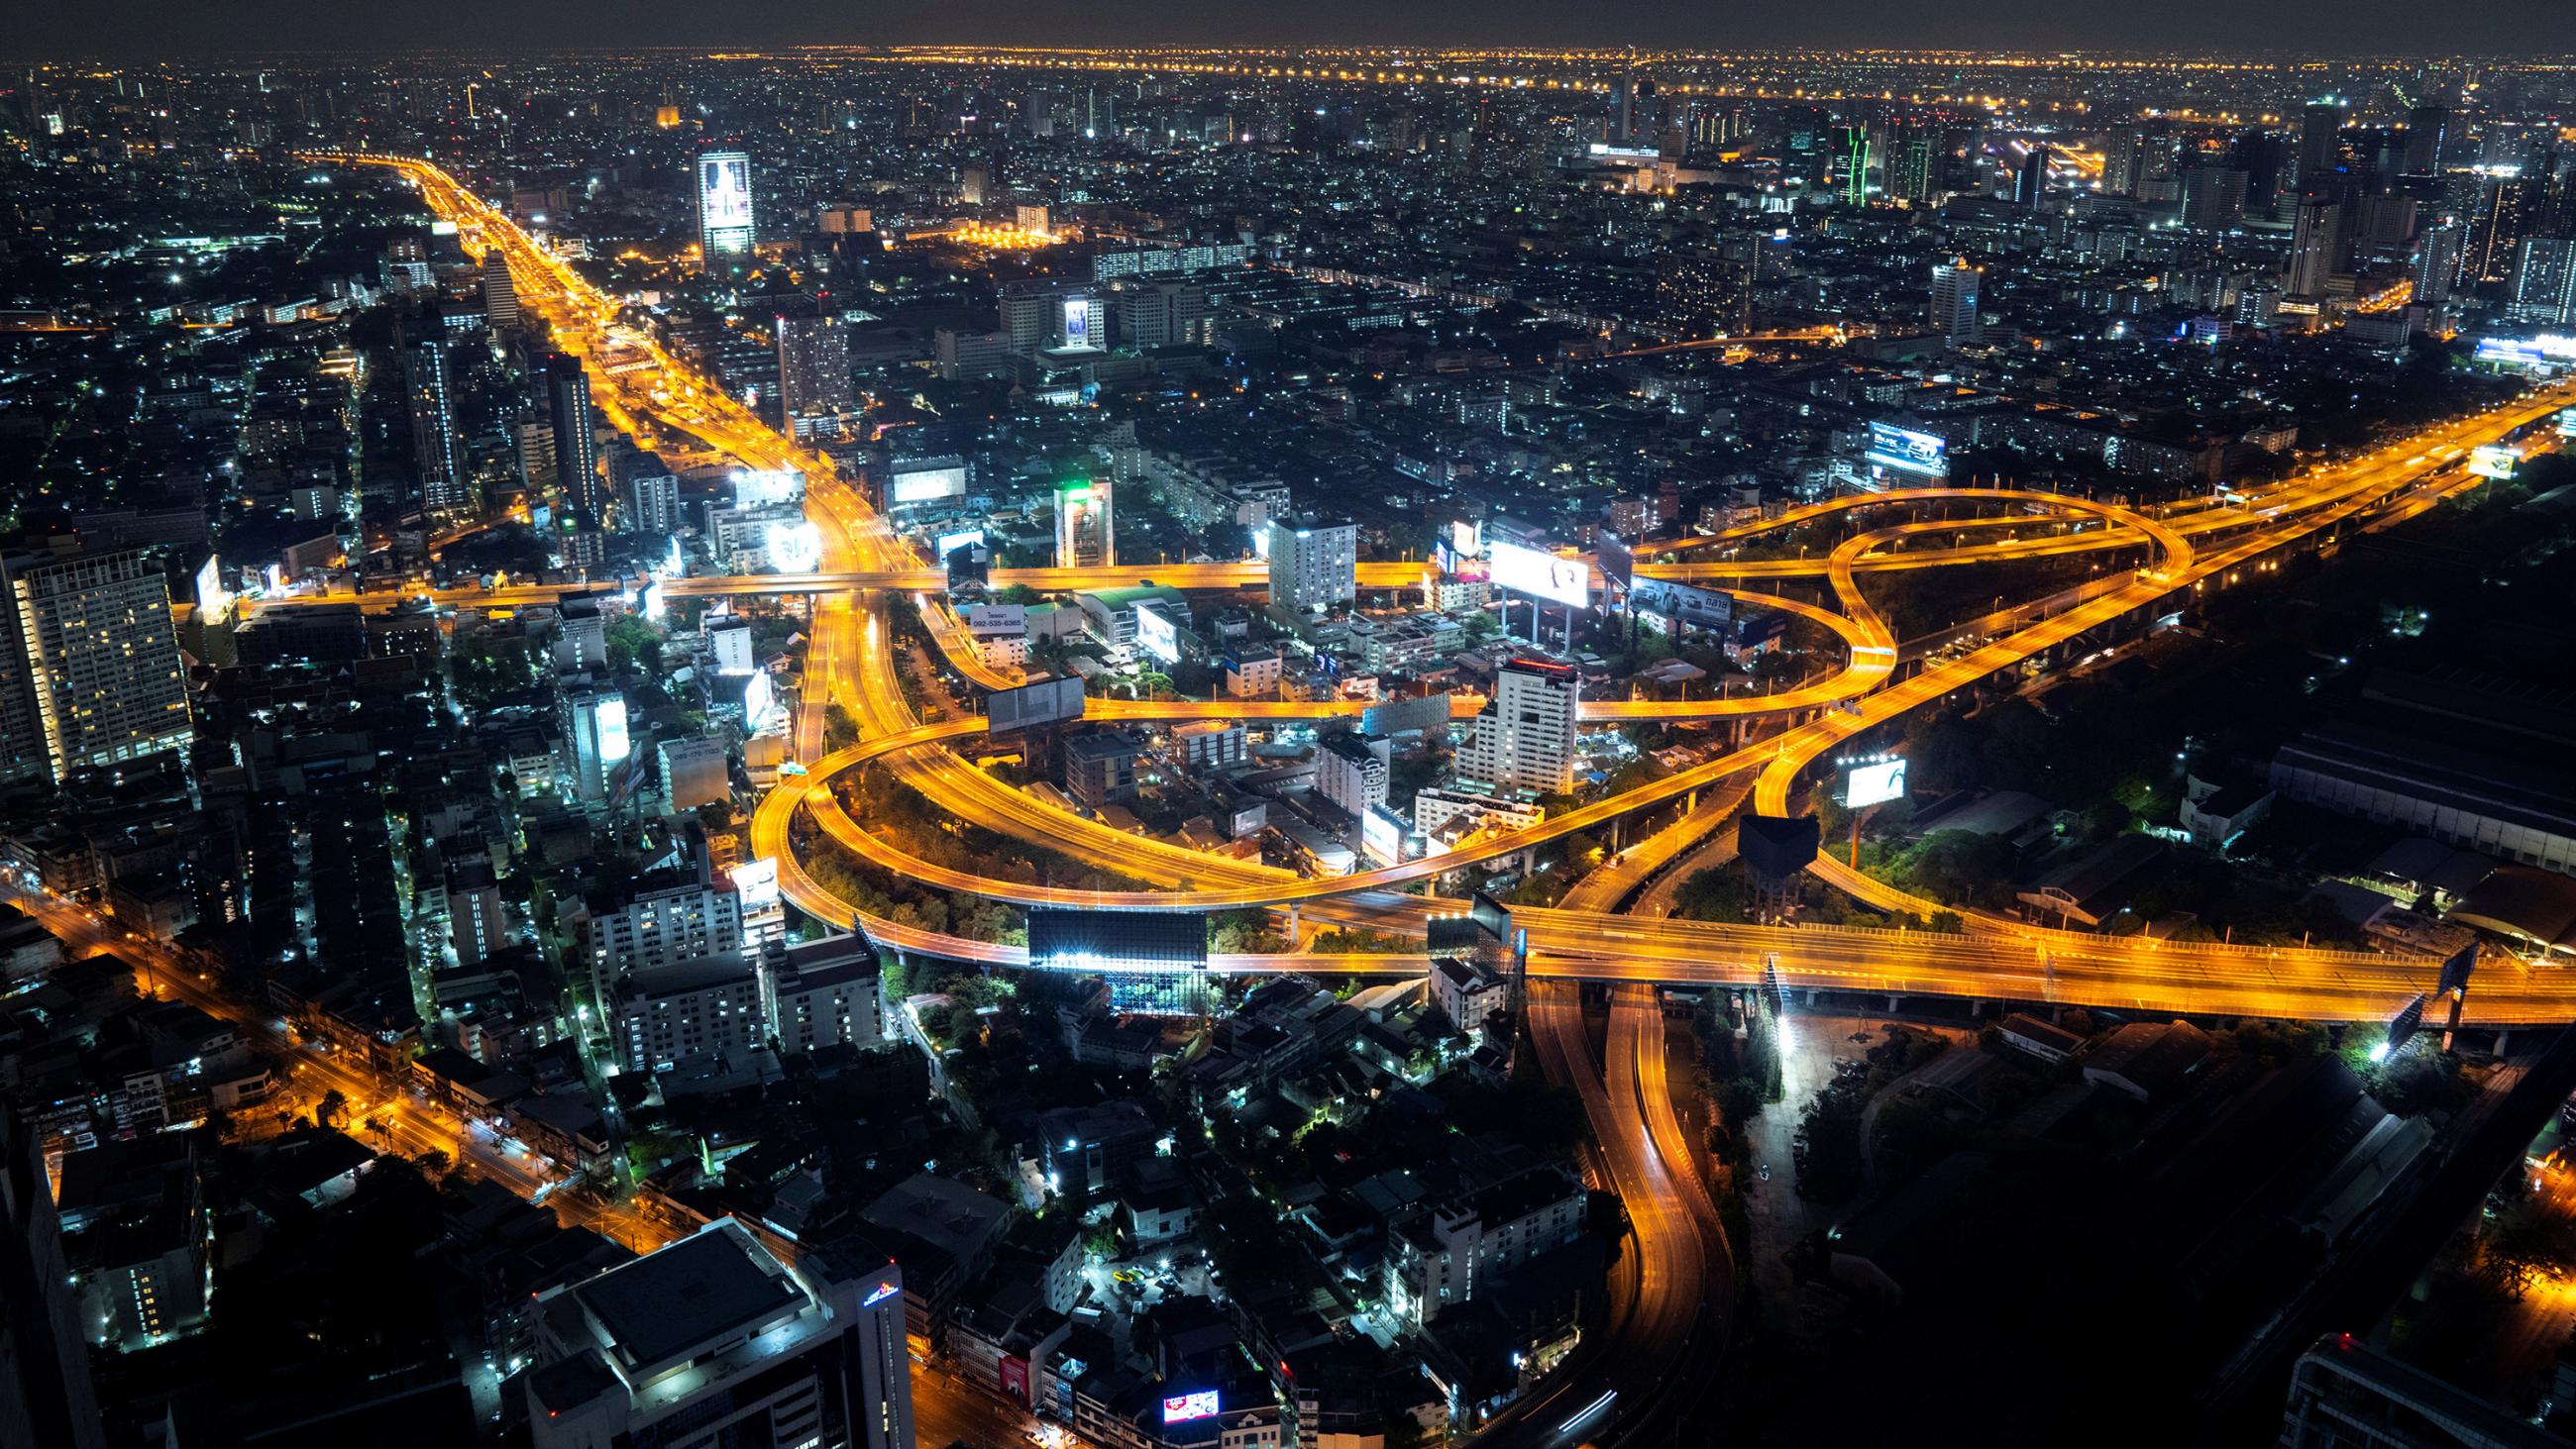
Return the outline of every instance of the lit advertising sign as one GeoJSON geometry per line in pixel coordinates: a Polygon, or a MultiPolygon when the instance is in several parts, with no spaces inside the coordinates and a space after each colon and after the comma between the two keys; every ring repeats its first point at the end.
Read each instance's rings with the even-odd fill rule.
{"type": "Polygon", "coordinates": [[[1176,663],[1180,656],[1176,629],[1172,621],[1150,606],[1138,605],[1136,637],[1138,646],[1144,653],[1165,663],[1176,663]]]}
{"type": "Polygon", "coordinates": [[[1630,597],[1632,607],[1639,613],[1670,620],[1673,624],[1712,629],[1724,627],[1733,617],[1734,600],[1730,595],[1714,590],[1668,580],[1648,579],[1639,582],[1630,597]]]}
{"type": "Polygon", "coordinates": [[[780,573],[804,573],[814,571],[820,563],[822,549],[819,531],[811,522],[800,521],[792,523],[774,523],[767,526],[764,536],[764,551],[771,567],[780,573]]]}
{"type": "Polygon", "coordinates": [[[805,476],[798,470],[744,470],[734,470],[730,478],[735,502],[738,507],[749,508],[802,501],[805,493],[805,476]]]}
{"type": "Polygon", "coordinates": [[[1215,1416],[1221,1412],[1219,1394],[1215,1389],[1164,1398],[1163,1403],[1163,1417],[1166,1425],[1190,1421],[1215,1416]]]}
{"type": "Polygon", "coordinates": [[[983,544],[988,541],[986,531],[980,528],[943,533],[934,537],[934,558],[944,561],[959,548],[972,544],[983,544]]]}
{"type": "Polygon", "coordinates": [[[1575,607],[1584,607],[1590,603],[1589,566],[1581,560],[1562,558],[1517,544],[1495,541],[1489,546],[1490,579],[1496,586],[1575,607]]]}
{"type": "Polygon", "coordinates": [[[1375,863],[1385,865],[1399,863],[1402,857],[1402,824],[1383,807],[1371,806],[1362,813],[1360,821],[1362,851],[1375,863]]]}
{"type": "Polygon", "coordinates": [[[740,253],[748,250],[752,241],[753,214],[748,155],[737,152],[715,152],[700,156],[697,165],[702,241],[708,252],[740,253]]]}
{"type": "Polygon", "coordinates": [[[1874,420],[1869,425],[1869,442],[1866,461],[1882,468],[1929,477],[1945,477],[1948,469],[1946,457],[1947,440],[1938,435],[1900,427],[1874,420]]]}
{"type": "Polygon", "coordinates": [[[736,891],[741,910],[746,917],[777,909],[782,899],[779,886],[777,861],[774,857],[749,861],[731,868],[729,875],[736,891]]]}
{"type": "Polygon", "coordinates": [[[1473,557],[1481,554],[1484,548],[1480,523],[1453,520],[1448,527],[1449,542],[1454,552],[1461,557],[1473,557]]]}
{"type": "Polygon", "coordinates": [[[234,597],[223,583],[218,556],[210,553],[194,577],[194,596],[200,619],[208,623],[221,623],[227,621],[231,614],[234,597]]]}
{"type": "Polygon", "coordinates": [[[744,687],[744,708],[746,724],[756,733],[783,719],[785,711],[777,693],[775,684],[767,670],[759,669],[749,676],[744,687]]]}
{"type": "Polygon", "coordinates": [[[862,1302],[862,1308],[871,1307],[892,1297],[901,1291],[894,1283],[881,1283],[875,1287],[862,1302]]]}
{"type": "Polygon", "coordinates": [[[1088,299],[1077,298],[1068,300],[1063,305],[1063,322],[1066,348],[1072,349],[1091,347],[1091,305],[1088,299]]]}
{"type": "Polygon", "coordinates": [[[610,695],[600,699],[596,707],[595,720],[599,759],[603,766],[625,760],[631,749],[625,701],[622,696],[610,695]]]}
{"type": "Polygon", "coordinates": [[[2576,335],[2541,334],[2528,338],[2483,338],[2478,342],[2474,354],[2475,361],[2519,368],[2565,367],[2576,363],[2576,335]]]}
{"type": "Polygon", "coordinates": [[[1866,764],[1853,768],[1846,777],[1843,803],[1848,808],[1857,809],[1902,798],[1906,792],[1906,760],[1899,758],[1866,764]]]}
{"type": "Polygon", "coordinates": [[[889,477],[886,497],[889,506],[900,506],[963,496],[968,488],[967,469],[961,465],[895,471],[889,477]]]}
{"type": "Polygon", "coordinates": [[[2576,406],[2561,410],[2557,415],[2557,433],[2563,437],[2576,437],[2576,406]]]}
{"type": "Polygon", "coordinates": [[[2490,444],[2474,448],[2469,455],[2466,465],[2467,471],[2476,476],[2500,480],[2511,479],[2517,473],[2521,457],[2519,451],[2510,445],[2490,444]]]}

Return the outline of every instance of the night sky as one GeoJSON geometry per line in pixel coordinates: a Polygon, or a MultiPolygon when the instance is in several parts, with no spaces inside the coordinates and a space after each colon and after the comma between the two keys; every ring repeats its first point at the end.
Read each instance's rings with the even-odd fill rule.
{"type": "Polygon", "coordinates": [[[1723,46],[1867,46],[2173,48],[2214,51],[2278,48],[2358,54],[2538,53],[2576,50],[2576,0],[2138,0],[2114,5],[2052,0],[1838,0],[1829,4],[1739,4],[1633,0],[1627,5],[1568,5],[1562,0],[1070,0],[946,0],[936,5],[764,0],[143,0],[18,0],[0,38],[0,54],[29,59],[89,54],[186,56],[275,49],[455,49],[519,51],[574,46],[694,46],[928,42],[1017,44],[1272,43],[1537,44],[1723,46]]]}

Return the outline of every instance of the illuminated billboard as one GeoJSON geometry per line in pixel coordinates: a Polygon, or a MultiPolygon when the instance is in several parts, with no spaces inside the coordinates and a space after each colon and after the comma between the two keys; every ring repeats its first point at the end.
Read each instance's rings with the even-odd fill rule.
{"type": "Polygon", "coordinates": [[[1402,823],[1382,806],[1369,806],[1360,816],[1361,849],[1376,865],[1398,864],[1402,858],[1402,841],[1404,830],[1402,823]]]}
{"type": "Polygon", "coordinates": [[[1866,461],[1881,468],[1928,477],[1946,477],[1948,469],[1946,454],[1947,440],[1939,435],[1903,428],[1881,421],[1869,423],[1869,440],[1866,461]]]}
{"type": "Polygon", "coordinates": [[[1858,765],[1846,775],[1843,802],[1847,808],[1858,809],[1899,799],[1905,795],[1907,762],[1900,758],[1858,765]]]}
{"type": "Polygon", "coordinates": [[[754,234],[749,155],[735,151],[706,152],[696,160],[701,245],[707,255],[744,253],[750,249],[754,234]]]}
{"type": "Polygon", "coordinates": [[[771,568],[782,573],[803,573],[815,571],[821,560],[821,543],[819,531],[810,521],[771,523],[764,532],[764,551],[771,568]]]}
{"type": "Polygon", "coordinates": [[[960,548],[970,544],[984,544],[988,541],[986,531],[980,527],[939,534],[934,539],[934,558],[943,561],[960,548]]]}
{"type": "Polygon", "coordinates": [[[1217,1390],[1203,1390],[1177,1396],[1166,1397],[1163,1401],[1163,1418],[1166,1425],[1211,1417],[1221,1413],[1219,1394],[1217,1390]]]}
{"type": "Polygon", "coordinates": [[[902,506],[964,496],[968,487],[968,473],[963,463],[945,466],[915,467],[898,467],[889,474],[886,495],[887,506],[902,506]]]}
{"type": "Polygon", "coordinates": [[[730,868],[729,875],[735,887],[743,916],[749,917],[779,908],[782,899],[778,879],[778,861],[774,857],[748,861],[730,868]]]}
{"type": "Polygon", "coordinates": [[[1564,558],[1500,540],[1491,543],[1488,550],[1491,581],[1495,586],[1580,608],[1590,603],[1589,566],[1581,560],[1564,558]]]}
{"type": "Polygon", "coordinates": [[[2522,459],[2518,450],[2510,445],[2489,444],[2476,447],[2470,452],[2466,465],[2467,471],[2477,476],[2501,480],[2514,478],[2522,459]]]}
{"type": "Polygon", "coordinates": [[[1137,609],[1136,643],[1142,652],[1167,664],[1177,662],[1180,654],[1176,628],[1170,619],[1151,607],[1139,605],[1137,609]]]}
{"type": "Polygon", "coordinates": [[[1089,298],[1073,298],[1065,301],[1062,307],[1064,340],[1063,345],[1066,349],[1087,349],[1096,345],[1093,339],[1093,306],[1089,298]]]}
{"type": "Polygon", "coordinates": [[[598,699],[594,716],[599,761],[603,767],[627,759],[631,749],[626,706],[622,695],[609,694],[598,699]]]}
{"type": "Polygon", "coordinates": [[[1450,546],[1457,555],[1463,558],[1472,558],[1484,552],[1481,523],[1452,520],[1447,529],[1450,546]]]}
{"type": "Polygon", "coordinates": [[[2557,431],[2561,437],[2576,437],[2576,407],[2562,409],[2557,415],[2557,431]]]}
{"type": "Polygon", "coordinates": [[[2538,370],[2561,368],[2576,364],[2576,335],[2541,334],[2528,338],[2486,337],[2478,342],[2474,354],[2474,361],[2519,369],[2538,370]]]}
{"type": "Polygon", "coordinates": [[[1723,628],[1733,619],[1734,601],[1732,596],[1716,590],[1668,580],[1648,579],[1639,582],[1630,596],[1631,606],[1640,614],[1669,621],[1673,625],[1707,629],[1723,628]]]}
{"type": "Polygon", "coordinates": [[[805,476],[798,470],[760,470],[736,469],[730,477],[734,500],[737,507],[750,508],[801,501],[805,493],[805,476]]]}

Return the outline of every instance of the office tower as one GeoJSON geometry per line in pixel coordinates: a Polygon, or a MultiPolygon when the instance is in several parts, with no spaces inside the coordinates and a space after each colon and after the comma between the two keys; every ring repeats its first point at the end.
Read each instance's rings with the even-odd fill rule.
{"type": "Polygon", "coordinates": [[[0,583],[5,583],[7,638],[0,655],[0,778],[26,778],[42,772],[59,783],[76,769],[122,763],[187,746],[193,732],[180,654],[165,577],[140,550],[95,553],[28,550],[0,557],[0,583]]]}
{"type": "Polygon", "coordinates": [[[2576,319],[2576,239],[2561,237],[2525,238],[2518,251],[2512,297],[2507,314],[2518,321],[2558,326],[2576,319]]]}
{"type": "Polygon", "coordinates": [[[2463,257],[2461,277],[2470,282],[2508,282],[2523,238],[2534,230],[2535,214],[2541,210],[2548,186],[2547,179],[2502,171],[2484,176],[2463,257]]]}
{"type": "Polygon", "coordinates": [[[36,1134],[12,1113],[0,1109],[0,1304],[7,1307],[0,1315],[0,1443],[64,1449],[103,1449],[105,1440],[50,1183],[36,1134]]]}
{"type": "Polygon", "coordinates": [[[445,338],[435,333],[415,340],[403,350],[415,462],[423,505],[429,513],[452,518],[468,518],[476,511],[474,493],[466,471],[454,415],[452,359],[445,338]]]}
{"type": "Polygon", "coordinates": [[[1277,612],[1300,615],[1318,613],[1356,598],[1356,526],[1348,523],[1330,524],[1305,521],[1294,523],[1274,519],[1268,523],[1267,553],[1271,608],[1277,612]]]}
{"type": "Polygon", "coordinates": [[[514,279],[509,269],[503,247],[495,245],[486,250],[482,262],[482,293],[488,325],[496,332],[517,327],[520,320],[520,310],[514,279]]]}
{"type": "Polygon", "coordinates": [[[714,150],[700,153],[695,160],[693,190],[702,262],[711,269],[722,259],[738,257],[751,251],[755,233],[750,156],[740,150],[714,150]]]}
{"type": "Polygon", "coordinates": [[[2297,180],[2304,189],[2313,179],[2338,170],[2340,165],[2340,135],[2346,115],[2344,104],[2337,98],[2328,97],[2310,103],[2304,108],[2300,135],[2297,180]]]}
{"type": "Polygon", "coordinates": [[[2245,214],[2249,179],[2246,172],[2234,168],[2214,167],[2196,167],[2184,173],[2182,189],[2182,221],[2185,226],[2200,229],[2221,230],[2233,227],[2245,214]]]}
{"type": "Polygon", "coordinates": [[[2428,104],[2415,107],[2408,114],[2404,168],[2408,175],[2435,175],[2440,173],[2446,132],[2449,124],[2449,111],[2443,106],[2428,104]]]}
{"type": "Polygon", "coordinates": [[[960,169],[960,200],[964,205],[977,207],[985,205],[994,191],[990,168],[982,164],[971,164],[960,169]]]}
{"type": "Polygon", "coordinates": [[[1056,493],[1056,562],[1058,567],[1103,567],[1115,564],[1112,485],[1107,479],[1068,482],[1059,486],[1056,493]]]}
{"type": "Polygon", "coordinates": [[[596,427],[589,380],[578,358],[558,353],[546,363],[550,404],[556,483],[568,503],[593,522],[604,512],[596,427]]]}
{"type": "Polygon", "coordinates": [[[2116,196],[2135,196],[2146,172],[2146,139],[2140,128],[2132,123],[2113,127],[2105,140],[2104,167],[2100,188],[2102,194],[2116,196]]]}
{"type": "Polygon", "coordinates": [[[1625,145],[1634,135],[1634,94],[1635,82],[1631,76],[1623,75],[1614,78],[1612,85],[1612,115],[1609,140],[1614,144],[1625,145]]]}
{"type": "Polygon", "coordinates": [[[914,1433],[902,1277],[896,1263],[844,1264],[822,1249],[802,1249],[794,1268],[782,1263],[737,1219],[725,1218],[676,1243],[578,1283],[542,1291],[535,1305],[536,1362],[522,1379],[534,1449],[597,1449],[630,1444],[723,1444],[735,1449],[912,1449],[914,1433]]]}
{"type": "Polygon", "coordinates": [[[631,750],[626,705],[621,691],[611,684],[567,683],[560,696],[562,778],[572,799],[586,805],[606,804],[616,788],[631,750]]]}
{"type": "Polygon", "coordinates": [[[1949,262],[1936,264],[1933,269],[1931,323],[1951,347],[1973,346],[1981,341],[1980,287],[1982,271],[1968,264],[1964,257],[1953,257],[1949,262]]]}
{"type": "Polygon", "coordinates": [[[1459,775],[1497,789],[1561,794],[1571,788],[1575,761],[1575,726],[1580,680],[1571,666],[1517,658],[1497,670],[1495,692],[1475,721],[1473,735],[1459,757],[1459,775]]]}
{"type": "Polygon", "coordinates": [[[1127,344],[1138,352],[1166,347],[1205,345],[1208,339],[1209,297],[1205,285],[1177,279],[1139,282],[1119,292],[1117,302],[1120,326],[1127,344]]]}
{"type": "Polygon", "coordinates": [[[2238,135],[2231,143],[2227,165],[2247,173],[2245,211],[2254,215],[2273,218],[2283,185],[2283,173],[2292,165],[2282,139],[2268,130],[2249,130],[2238,135]]]}
{"type": "Polygon", "coordinates": [[[795,418],[845,413],[854,409],[856,396],[850,363],[848,328],[837,318],[781,318],[776,323],[782,425],[791,428],[795,418]]]}
{"type": "Polygon", "coordinates": [[[1847,126],[1838,130],[1835,151],[1835,187],[1838,198],[1844,205],[1864,205],[1867,198],[1867,181],[1872,162],[1872,150],[1869,130],[1858,126],[1847,126]]]}
{"type": "Polygon", "coordinates": [[[2031,208],[2040,205],[2046,193],[2051,152],[2049,146],[2034,146],[2021,164],[2016,174],[2013,202],[2017,205],[2031,208]]]}
{"type": "Polygon", "coordinates": [[[1899,128],[1890,141],[1886,161],[1886,191],[1898,200],[1926,204],[1933,200],[1940,189],[1939,147],[1932,134],[1920,125],[1899,128]]]}
{"type": "Polygon", "coordinates": [[[2440,302],[2449,300],[2454,294],[2460,274],[2465,232],[2458,223],[2446,222],[2426,229],[2418,240],[2412,275],[2414,300],[2420,302],[2440,302]]]}
{"type": "Polygon", "coordinates": [[[2283,275],[2284,293],[2291,298],[2312,299],[2324,296],[2329,278],[2337,271],[2336,259],[2342,236],[2343,206],[2327,199],[2302,201],[2296,216],[2290,255],[2283,275]]]}

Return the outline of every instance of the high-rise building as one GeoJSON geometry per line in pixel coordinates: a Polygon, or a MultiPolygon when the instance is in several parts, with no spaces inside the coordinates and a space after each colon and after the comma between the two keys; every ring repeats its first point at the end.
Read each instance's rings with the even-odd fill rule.
{"type": "Polygon", "coordinates": [[[604,499],[590,381],[578,357],[557,353],[546,362],[557,487],[573,507],[594,522],[603,512],[604,499]]]}
{"type": "Polygon", "coordinates": [[[1941,181],[1938,142],[1931,132],[1918,124],[1899,128],[1890,139],[1885,160],[1886,191],[1896,199],[1916,203],[1929,203],[1939,194],[1941,181]]]}
{"type": "Polygon", "coordinates": [[[1165,347],[1205,345],[1208,339],[1209,299],[1207,288],[1201,283],[1179,280],[1148,280],[1131,285],[1117,293],[1117,312],[1126,344],[1142,352],[1165,347]]]}
{"type": "Polygon", "coordinates": [[[2369,1347],[2346,1333],[2321,1339],[2295,1363],[2278,1444],[2283,1449],[2544,1449],[2561,1440],[2497,1404],[2369,1347]]]}
{"type": "Polygon", "coordinates": [[[2447,108],[2432,103],[2414,107],[2408,114],[2404,167],[2407,173],[2413,175],[2436,175],[2440,173],[2450,115],[2447,108]]]}
{"type": "Polygon", "coordinates": [[[1867,203],[1868,178],[1874,161],[1869,129],[1858,126],[1845,126],[1837,132],[1834,161],[1835,173],[1834,180],[1837,197],[1845,205],[1858,206],[1867,203]]]}
{"type": "Polygon", "coordinates": [[[730,149],[703,151],[696,157],[693,174],[697,229],[703,262],[712,269],[722,260],[750,253],[756,233],[749,153],[730,149]]]}
{"type": "Polygon", "coordinates": [[[102,1449],[106,1442],[55,1204],[37,1135],[13,1114],[0,1109],[0,1303],[8,1306],[0,1316],[0,1443],[66,1449],[102,1449]]]}
{"type": "Polygon", "coordinates": [[[574,799],[588,805],[601,805],[609,799],[632,749],[625,700],[621,691],[612,684],[566,683],[561,693],[560,778],[574,799]]]}
{"type": "Polygon", "coordinates": [[[497,332],[518,327],[520,318],[520,308],[514,279],[508,267],[504,249],[498,245],[487,248],[482,261],[481,287],[488,325],[497,332]]]}
{"type": "Polygon", "coordinates": [[[912,1449],[914,1434],[902,1276],[894,1261],[856,1265],[818,1248],[801,1251],[795,1267],[779,1262],[740,1221],[727,1217],[680,1241],[581,1282],[543,1291],[535,1304],[536,1363],[522,1379],[535,1449],[595,1449],[644,1444],[723,1444],[735,1449],[912,1449]]]}
{"type": "Polygon", "coordinates": [[[466,471],[454,413],[452,358],[445,338],[435,332],[412,341],[403,351],[415,464],[424,508],[432,514],[452,518],[469,517],[475,510],[474,491],[466,471]]]}
{"type": "Polygon", "coordinates": [[[1268,523],[1267,551],[1270,600],[1273,610],[1295,614],[1313,614],[1356,598],[1356,526],[1349,523],[1273,520],[1268,523]]]}
{"type": "Polygon", "coordinates": [[[2300,203],[2294,226],[2290,255],[2282,277],[2285,295],[2303,300],[2323,297],[2330,279],[2337,270],[2336,261],[2342,238],[2344,208],[2339,202],[2315,198],[2300,203]]]}
{"type": "Polygon", "coordinates": [[[5,584],[7,637],[0,649],[0,778],[25,778],[41,773],[59,782],[75,770],[124,762],[187,746],[193,732],[180,653],[164,574],[140,551],[91,552],[30,550],[0,557],[0,584],[5,584]]]}
{"type": "Polygon", "coordinates": [[[2509,315],[2518,321],[2557,325],[2576,321],[2576,237],[2534,237],[2523,240],[2518,252],[2509,315]]]}
{"type": "Polygon", "coordinates": [[[2546,174],[2535,176],[2509,169],[2499,169],[2483,176],[2462,259],[2461,276],[2471,282],[2509,282],[2522,240],[2536,230],[2538,219],[2545,206],[2550,181],[2546,174]]]}
{"type": "Polygon", "coordinates": [[[2340,138],[2346,115],[2345,105],[2339,98],[2327,97],[2307,104],[2303,110],[2297,178],[2303,188],[2311,186],[2313,179],[2338,170],[2340,166],[2340,138]]]}
{"type": "Polygon", "coordinates": [[[2040,145],[2032,148],[2016,172],[2013,200],[2016,205],[2036,208],[2044,200],[2049,180],[2049,168],[2052,156],[2051,147],[2040,145]]]}
{"type": "Polygon", "coordinates": [[[795,418],[850,412],[854,408],[856,396],[850,362],[849,333],[842,321],[835,317],[781,318],[776,323],[782,426],[791,427],[795,418]]]}
{"type": "Polygon", "coordinates": [[[1115,564],[1112,483],[1106,479],[1068,481],[1056,489],[1056,562],[1058,567],[1103,567],[1115,564]]]}
{"type": "Polygon", "coordinates": [[[2246,171],[2230,167],[2194,167],[2184,173],[2182,180],[2182,221],[2185,226],[2199,229],[2222,230],[2235,226],[2245,215],[2249,182],[2246,171]]]}
{"type": "Polygon", "coordinates": [[[1575,723],[1580,690],[1579,677],[1571,666],[1517,658],[1497,670],[1495,692],[1475,721],[1473,733],[1459,760],[1459,774],[1496,790],[1524,790],[1539,793],[1563,793],[1571,788],[1575,763],[1575,723]]]}
{"type": "Polygon", "coordinates": [[[1343,732],[1325,736],[1320,742],[1316,758],[1318,792],[1354,819],[1363,816],[1369,808],[1387,803],[1391,764],[1391,742],[1382,738],[1365,738],[1355,733],[1343,732]]]}
{"type": "Polygon", "coordinates": [[[2426,303],[2447,301],[2454,296],[2461,269],[2465,232],[2456,222],[2445,222],[2425,229],[2419,238],[2412,272],[2413,300],[2426,303]]]}
{"type": "Polygon", "coordinates": [[[1931,323],[1951,347],[1974,346],[1982,340],[1980,297],[1981,269],[1970,265],[1964,257],[1953,257],[1949,262],[1936,264],[1933,269],[1931,323]]]}

